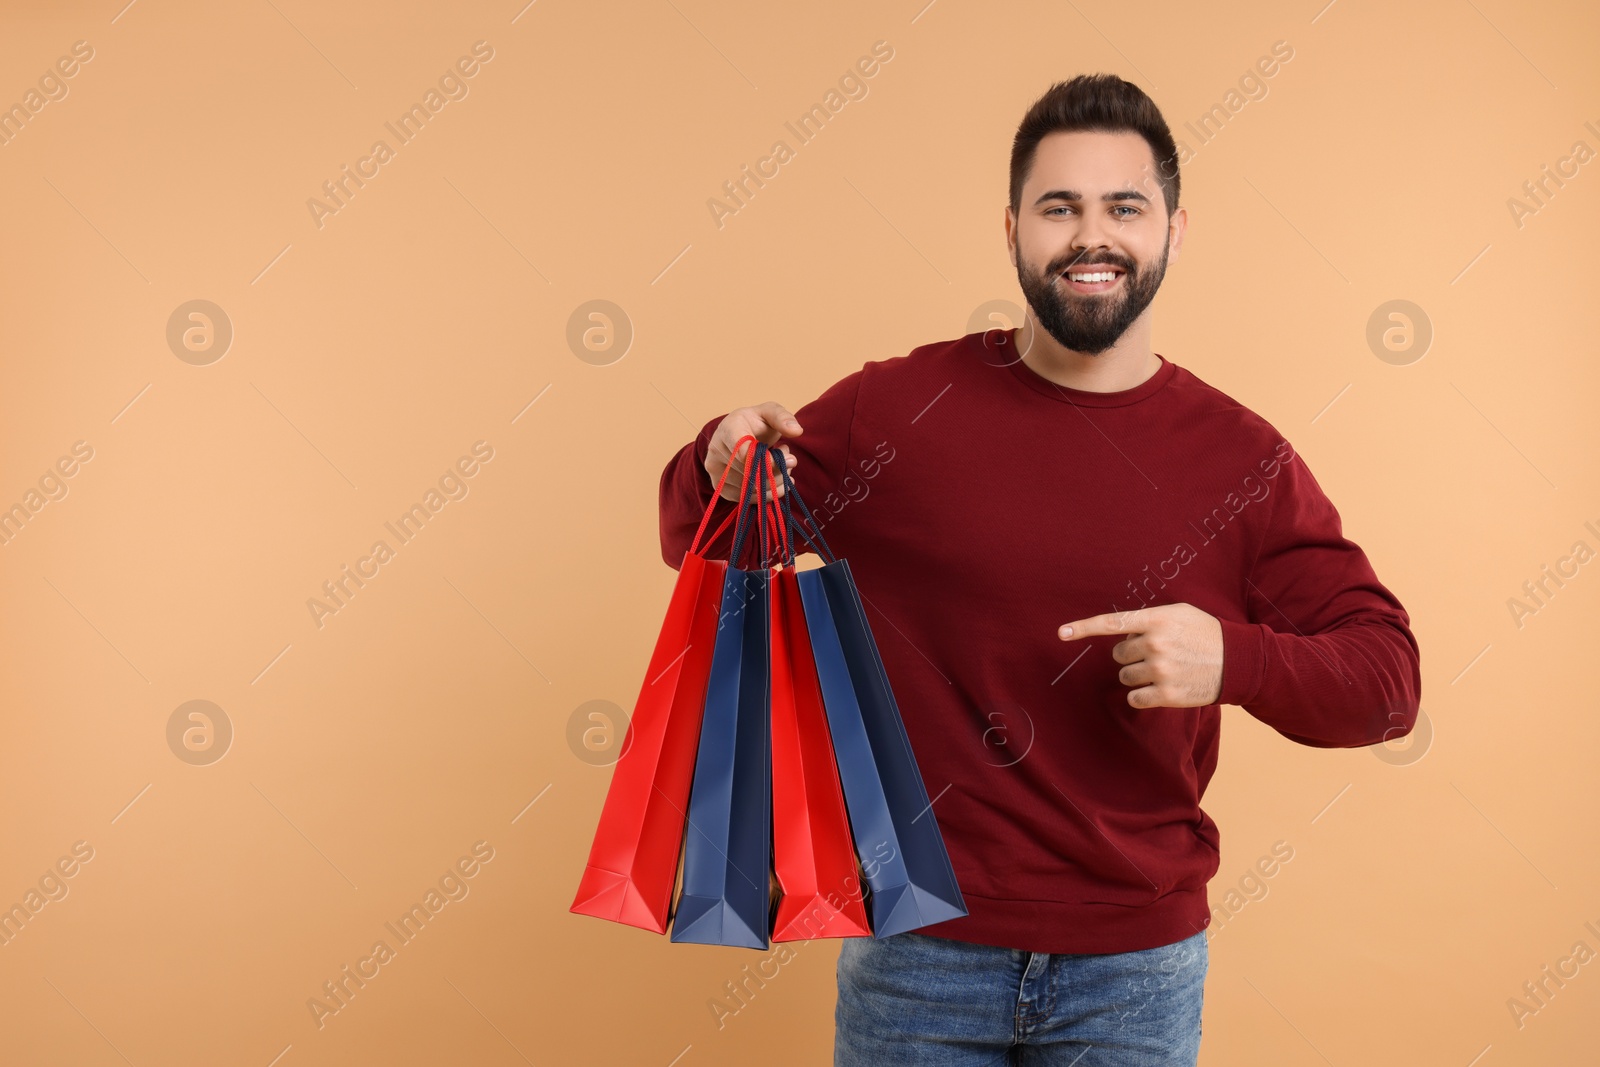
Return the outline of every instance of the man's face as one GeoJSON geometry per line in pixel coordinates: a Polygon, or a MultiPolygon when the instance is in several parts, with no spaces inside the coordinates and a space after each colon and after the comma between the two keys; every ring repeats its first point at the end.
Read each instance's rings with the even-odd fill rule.
{"type": "Polygon", "coordinates": [[[1095,355],[1111,347],[1149,306],[1164,277],[1170,252],[1169,222],[1151,149],[1140,135],[1128,132],[1075,131],[1049,134],[1041,140],[1021,195],[1020,216],[1013,222],[1008,209],[1008,233],[1021,289],[1040,324],[1063,348],[1095,355]],[[1102,278],[1109,272],[1109,280],[1075,281],[1078,274],[1102,278]]]}

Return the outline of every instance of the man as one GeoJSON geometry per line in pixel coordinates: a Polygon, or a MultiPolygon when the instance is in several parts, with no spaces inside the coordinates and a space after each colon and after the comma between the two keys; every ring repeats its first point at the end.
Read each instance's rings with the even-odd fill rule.
{"type": "MultiPolygon", "coordinates": [[[[1301,457],[1266,420],[1151,349],[1151,302],[1185,235],[1174,140],[1153,101],[1122,78],[1098,74],[1055,85],[1028,110],[1014,139],[1005,235],[1029,311],[1021,328],[974,333],[864,365],[795,413],[770,401],[716,418],[665,467],[660,486],[662,554],[676,568],[732,459],[724,497],[735,495],[744,463],[731,449],[746,432],[776,444],[836,555],[849,560],[970,914],[893,937],[844,939],[837,964],[836,1064],[905,1063],[1195,1064],[1198,1051],[1209,917],[1205,885],[1218,868],[1219,828],[1198,805],[1216,766],[1222,704],[1237,705],[1290,739],[1316,748],[1372,745],[1410,732],[1420,703],[1420,654],[1404,608],[1380,581],[1301,457]]],[[[711,529],[737,504],[717,499],[711,529]]],[[[727,532],[710,552],[727,557],[727,532]]]]}

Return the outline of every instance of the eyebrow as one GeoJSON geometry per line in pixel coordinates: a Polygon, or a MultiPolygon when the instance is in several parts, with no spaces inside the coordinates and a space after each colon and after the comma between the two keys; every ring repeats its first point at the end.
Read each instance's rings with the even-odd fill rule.
{"type": "MultiPolygon", "coordinates": [[[[1071,189],[1049,190],[1036,199],[1033,206],[1038,206],[1050,200],[1063,200],[1073,202],[1083,201],[1084,196],[1076,190],[1071,189]]],[[[1133,189],[1125,189],[1106,193],[1100,198],[1102,202],[1114,202],[1136,200],[1148,205],[1151,201],[1147,196],[1133,189]]]]}

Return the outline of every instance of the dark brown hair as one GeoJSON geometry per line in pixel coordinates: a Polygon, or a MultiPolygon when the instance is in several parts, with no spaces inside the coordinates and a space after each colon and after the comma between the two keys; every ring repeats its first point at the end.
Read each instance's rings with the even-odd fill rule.
{"type": "Polygon", "coordinates": [[[1089,130],[1111,132],[1132,132],[1141,135],[1151,148],[1169,217],[1178,209],[1180,178],[1175,142],[1167,124],[1153,100],[1138,87],[1111,73],[1079,75],[1068,81],[1055,83],[1031,106],[1018,127],[1013,144],[1010,168],[1010,205],[1014,214],[1020,214],[1022,189],[1032,165],[1039,142],[1052,132],[1089,130]]]}

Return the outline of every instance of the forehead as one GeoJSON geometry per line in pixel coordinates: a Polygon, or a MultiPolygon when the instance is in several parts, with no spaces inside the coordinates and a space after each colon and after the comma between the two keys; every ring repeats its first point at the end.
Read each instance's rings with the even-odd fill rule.
{"type": "Polygon", "coordinates": [[[1159,184],[1151,148],[1141,135],[1127,131],[1059,131],[1047,135],[1040,141],[1022,191],[1024,206],[1047,190],[1071,188],[1093,198],[1103,192],[1132,187],[1152,197],[1159,184]]]}

